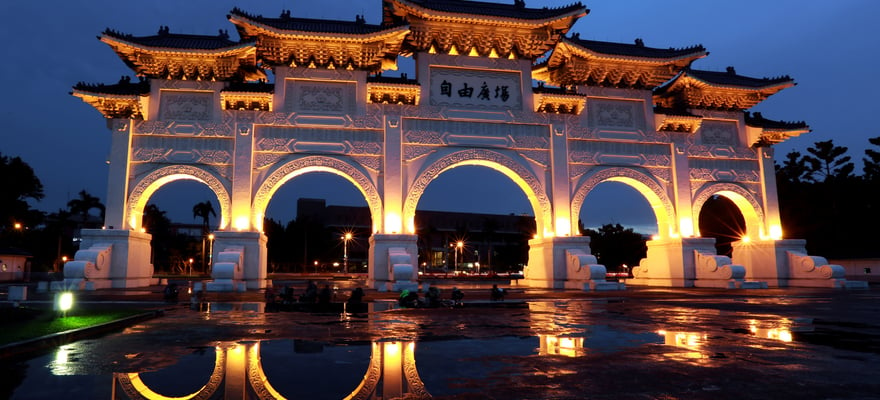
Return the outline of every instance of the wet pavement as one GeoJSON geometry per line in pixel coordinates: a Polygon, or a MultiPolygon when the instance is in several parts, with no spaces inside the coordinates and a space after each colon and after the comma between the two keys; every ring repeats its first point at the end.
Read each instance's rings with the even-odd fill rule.
{"type": "MultiPolygon", "coordinates": [[[[193,393],[231,396],[239,367],[245,390],[232,396],[255,398],[347,398],[538,399],[880,399],[880,290],[797,289],[742,290],[631,288],[625,291],[594,293],[513,288],[503,302],[488,302],[488,285],[457,284],[466,288],[464,308],[398,309],[390,293],[367,292],[370,312],[347,314],[331,312],[266,312],[261,293],[208,295],[208,303],[190,309],[188,302],[166,307],[166,315],[131,325],[121,331],[64,345],[28,359],[4,361],[2,392],[15,399],[67,397],[84,398],[136,398],[150,392],[177,398],[193,393]],[[245,353],[240,364],[235,364],[237,350],[245,353]],[[219,359],[226,368],[218,374],[219,359]]],[[[157,301],[156,289],[134,293],[96,292],[86,297],[83,302],[157,301]]],[[[340,298],[344,298],[346,283],[340,283],[340,298]]],[[[447,296],[451,285],[439,285],[447,296]]]]}

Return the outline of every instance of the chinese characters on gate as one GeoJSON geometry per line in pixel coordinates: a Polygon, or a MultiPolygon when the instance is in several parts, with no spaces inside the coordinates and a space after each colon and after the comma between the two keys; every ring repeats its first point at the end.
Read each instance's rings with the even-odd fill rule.
{"type": "MultiPolygon", "coordinates": [[[[506,103],[510,96],[509,91],[509,86],[505,85],[496,85],[494,88],[494,96],[491,95],[489,85],[484,81],[480,87],[480,91],[477,95],[477,99],[489,101],[493,98],[498,99],[506,103]]],[[[440,94],[443,96],[452,97],[453,93],[453,84],[444,79],[440,85],[440,94]]],[[[464,82],[461,89],[457,89],[457,96],[471,98],[473,95],[474,87],[468,86],[468,82],[464,82]]]]}

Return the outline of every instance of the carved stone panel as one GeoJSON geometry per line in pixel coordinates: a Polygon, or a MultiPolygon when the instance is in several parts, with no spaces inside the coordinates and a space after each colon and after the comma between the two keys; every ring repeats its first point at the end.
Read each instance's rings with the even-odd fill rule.
{"type": "Polygon", "coordinates": [[[356,104],[356,85],[352,82],[326,82],[289,79],[285,83],[285,92],[284,109],[289,112],[295,112],[307,114],[332,115],[340,115],[353,114],[356,104]]]}
{"type": "Polygon", "coordinates": [[[256,134],[255,147],[257,151],[282,152],[289,152],[302,151],[304,146],[314,148],[318,146],[325,149],[330,147],[334,148],[334,153],[343,153],[373,155],[381,155],[383,151],[382,135],[379,131],[368,130],[334,129],[269,126],[267,127],[258,127],[256,134]]]}
{"type": "Polygon", "coordinates": [[[725,146],[734,146],[739,145],[739,137],[737,129],[737,125],[735,122],[719,121],[704,121],[701,126],[699,137],[697,144],[702,145],[725,146]]]}
{"type": "Polygon", "coordinates": [[[430,71],[430,83],[431,87],[429,97],[431,105],[445,105],[484,109],[515,109],[519,110],[523,108],[521,81],[521,75],[517,72],[508,72],[452,68],[432,67],[430,71]]]}
{"type": "Polygon", "coordinates": [[[589,118],[588,123],[590,127],[603,131],[618,131],[641,132],[646,130],[646,125],[644,115],[644,109],[645,103],[641,101],[631,101],[619,100],[597,99],[592,98],[588,100],[587,107],[589,111],[589,118]]]}
{"type": "Polygon", "coordinates": [[[230,164],[232,160],[234,141],[226,139],[187,137],[150,136],[135,136],[132,145],[133,150],[131,158],[131,162],[167,163],[190,164],[230,164]]]}
{"type": "Polygon", "coordinates": [[[429,145],[445,145],[467,147],[502,147],[540,149],[546,149],[549,145],[548,137],[550,132],[546,126],[519,124],[440,120],[410,119],[404,119],[404,139],[407,143],[429,145]]]}
{"type": "Polygon", "coordinates": [[[619,165],[666,166],[671,164],[669,145],[625,142],[589,141],[577,140],[569,140],[569,160],[573,163],[619,165]]]}
{"type": "Polygon", "coordinates": [[[159,119],[163,120],[194,121],[210,121],[213,117],[215,108],[220,106],[213,103],[214,97],[214,92],[200,92],[163,90],[161,93],[160,102],[159,119]]]}

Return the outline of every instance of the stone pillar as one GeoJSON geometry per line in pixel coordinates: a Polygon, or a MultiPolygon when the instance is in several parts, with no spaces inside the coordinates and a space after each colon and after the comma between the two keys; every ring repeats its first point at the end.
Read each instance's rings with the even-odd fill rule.
{"type": "Polygon", "coordinates": [[[674,226],[675,232],[659,232],[660,238],[675,237],[691,237],[695,235],[698,229],[697,222],[698,216],[693,215],[691,188],[689,165],[687,154],[687,149],[683,138],[676,134],[672,134],[673,142],[671,146],[672,174],[673,199],[677,216],[669,216],[671,220],[671,227],[674,226]]]}
{"type": "Polygon", "coordinates": [[[783,238],[778,201],[777,187],[774,161],[773,157],[774,151],[771,147],[758,147],[758,158],[761,188],[762,200],[764,208],[765,221],[761,221],[762,225],[761,227],[764,231],[760,237],[767,237],[773,240],[778,240],[783,238]]]}
{"type": "Polygon", "coordinates": [[[391,262],[389,255],[389,249],[403,249],[409,256],[413,275],[411,281],[416,282],[418,278],[418,260],[417,235],[399,234],[373,234],[369,240],[369,262],[367,286],[380,291],[386,291],[393,283],[393,274],[391,262]]]}
{"type": "MultiPolygon", "coordinates": [[[[129,119],[113,119],[108,121],[111,138],[110,152],[108,156],[109,167],[108,176],[107,194],[105,202],[105,214],[104,225],[109,229],[126,229],[128,220],[131,216],[126,215],[128,204],[128,191],[132,134],[133,130],[132,125],[133,121],[129,119]]],[[[139,220],[136,225],[141,225],[139,220]]]]}
{"type": "Polygon", "coordinates": [[[106,276],[110,281],[110,287],[115,288],[147,287],[158,282],[153,277],[153,266],[151,262],[151,247],[150,243],[152,236],[147,233],[118,229],[82,229],[82,236],[81,249],[89,249],[97,245],[110,245],[111,249],[110,253],[109,272],[106,276]]]}
{"type": "Polygon", "coordinates": [[[646,258],[642,259],[639,266],[633,268],[633,278],[626,282],[632,285],[662,286],[673,287],[693,287],[696,278],[695,263],[695,251],[714,252],[715,238],[661,238],[646,242],[648,249],[646,258]]]}
{"type": "MultiPolygon", "coordinates": [[[[573,217],[571,213],[571,195],[568,165],[567,136],[564,124],[550,125],[550,168],[551,174],[548,193],[551,197],[553,212],[553,221],[545,221],[545,231],[548,224],[552,224],[554,236],[566,236],[579,235],[577,223],[577,216],[573,217]]],[[[544,233],[538,232],[539,236],[544,233]]]]}
{"type": "Polygon", "coordinates": [[[254,113],[247,111],[237,111],[234,132],[235,140],[232,179],[230,224],[232,229],[239,231],[248,231],[257,226],[261,226],[261,221],[252,221],[256,216],[252,215],[252,185],[254,134],[253,119],[254,113]]]}
{"type": "Polygon", "coordinates": [[[566,250],[580,250],[590,254],[590,238],[586,236],[571,236],[569,237],[557,237],[537,238],[529,241],[529,261],[524,273],[525,284],[532,287],[551,288],[564,288],[568,279],[566,250]]]}
{"type": "Polygon", "coordinates": [[[267,238],[262,232],[241,232],[219,231],[214,233],[215,237],[214,245],[212,251],[212,259],[217,260],[220,253],[226,251],[226,249],[243,249],[242,253],[242,279],[248,290],[254,290],[266,288],[267,270],[266,272],[267,260],[267,238]]]}
{"type": "MultiPolygon", "coordinates": [[[[381,178],[381,185],[383,204],[383,213],[379,232],[386,234],[404,234],[404,224],[409,225],[409,221],[402,221],[403,203],[404,196],[403,189],[403,183],[402,128],[402,120],[397,116],[389,116],[385,115],[383,123],[384,133],[384,163],[381,178]]],[[[416,232],[405,232],[411,234],[416,232]]]]}

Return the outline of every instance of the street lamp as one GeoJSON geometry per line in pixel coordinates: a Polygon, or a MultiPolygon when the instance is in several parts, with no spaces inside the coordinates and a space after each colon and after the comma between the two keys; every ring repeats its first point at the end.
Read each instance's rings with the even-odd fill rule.
{"type": "Polygon", "coordinates": [[[460,240],[455,243],[454,266],[455,275],[457,275],[457,270],[459,259],[459,254],[462,254],[464,243],[460,240]]]}
{"type": "Polygon", "coordinates": [[[212,270],[213,262],[213,242],[215,238],[215,235],[211,232],[208,236],[209,242],[208,256],[209,262],[208,260],[208,265],[212,270]]]}
{"type": "Polygon", "coordinates": [[[344,258],[343,267],[344,273],[347,273],[348,259],[347,247],[348,243],[353,237],[353,236],[350,232],[346,232],[342,237],[341,239],[343,240],[344,244],[344,258]]]}
{"type": "Polygon", "coordinates": [[[189,271],[188,275],[192,275],[192,269],[194,260],[193,258],[189,258],[188,260],[189,264],[189,271]]]}

